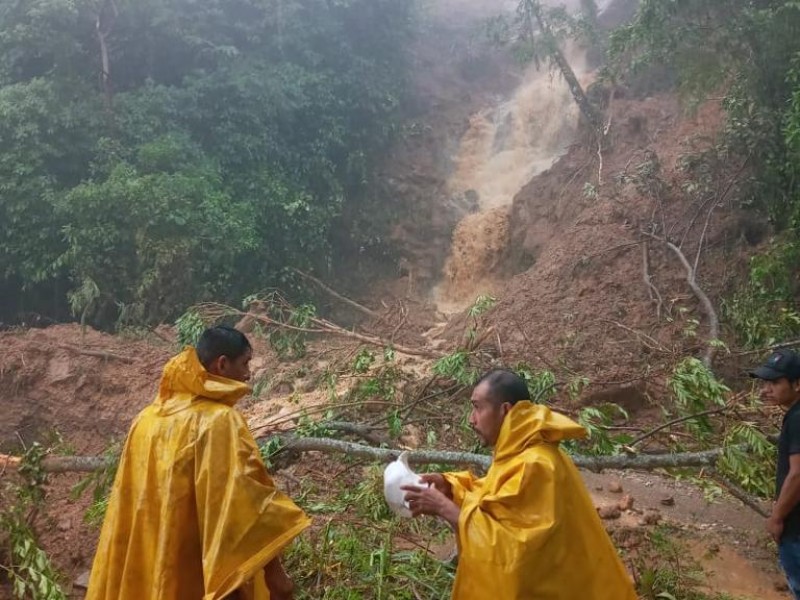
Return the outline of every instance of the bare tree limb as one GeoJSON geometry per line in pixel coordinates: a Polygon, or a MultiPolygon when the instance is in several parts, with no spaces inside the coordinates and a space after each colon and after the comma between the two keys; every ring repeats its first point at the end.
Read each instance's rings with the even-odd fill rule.
{"type": "Polygon", "coordinates": [[[334,290],[317,278],[298,269],[292,268],[291,270],[301,277],[314,283],[334,298],[347,305],[372,318],[380,318],[381,315],[374,311],[342,295],[334,290]]]}
{"type": "Polygon", "coordinates": [[[650,336],[640,331],[635,330],[623,324],[613,320],[607,319],[602,319],[601,321],[612,324],[624,330],[629,332],[642,339],[650,342],[649,344],[643,344],[653,350],[659,351],[668,354],[673,354],[670,350],[662,345],[662,344],[650,336]]]}
{"type": "Polygon", "coordinates": [[[732,408],[730,405],[726,405],[726,406],[708,410],[674,419],[665,423],[646,432],[634,439],[629,445],[629,447],[633,447],[645,440],[660,432],[673,426],[684,422],[703,417],[722,413],[732,408]]]}
{"type": "Polygon", "coordinates": [[[598,137],[597,145],[598,147],[597,151],[598,161],[598,191],[602,186],[602,176],[604,163],[603,152],[602,154],[603,144],[603,137],[598,137]]]}
{"type": "Polygon", "coordinates": [[[686,270],[686,280],[690,287],[701,304],[706,314],[709,321],[709,338],[706,351],[703,360],[704,365],[709,369],[712,367],[714,358],[717,352],[717,348],[710,342],[719,338],[719,320],[716,312],[709,298],[696,282],[696,273],[692,266],[687,259],[682,250],[669,241],[642,230],[643,235],[645,235],[663,243],[675,254],[686,270]]]}
{"type": "Polygon", "coordinates": [[[100,47],[101,59],[101,78],[104,92],[106,97],[107,108],[110,113],[112,108],[113,93],[110,72],[110,56],[107,38],[113,29],[114,25],[119,13],[116,4],[113,0],[106,0],[100,8],[96,18],[95,28],[100,47]]]}
{"type": "Polygon", "coordinates": [[[756,498],[728,479],[715,468],[709,468],[707,472],[711,478],[718,482],[723,487],[733,496],[760,515],[765,518],[770,517],[770,512],[763,507],[756,498]]]}
{"type": "Polygon", "coordinates": [[[710,221],[713,214],[718,205],[716,198],[707,213],[704,225],[698,244],[693,267],[693,271],[696,273],[697,271],[705,240],[710,221]]]}
{"type": "Polygon", "coordinates": [[[357,436],[372,444],[378,445],[387,444],[391,441],[386,437],[375,432],[381,428],[371,425],[365,425],[357,423],[338,421],[332,421],[330,422],[321,422],[319,426],[332,431],[337,431],[357,436]]]}
{"type": "MultiPolygon", "coordinates": [[[[702,211],[707,207],[708,203],[715,200],[716,196],[711,196],[710,198],[706,198],[699,202],[693,215],[688,224],[684,230],[680,241],[677,245],[682,248],[689,234],[693,228],[702,211]]],[[[677,218],[671,227],[665,237],[672,239],[672,233],[681,222],[677,218]]]]}
{"type": "Polygon", "coordinates": [[[133,358],[105,351],[97,351],[81,348],[66,344],[57,344],[58,347],[77,354],[101,358],[107,360],[114,360],[129,364],[133,364],[134,360],[133,358]]]}
{"type": "Polygon", "coordinates": [[[274,327],[302,333],[315,334],[328,334],[351,338],[366,344],[381,347],[391,346],[397,351],[404,354],[432,358],[441,358],[445,354],[436,350],[425,348],[413,348],[393,343],[383,338],[359,333],[345,329],[323,318],[312,317],[308,320],[315,328],[293,326],[279,321],[264,314],[239,310],[232,307],[216,303],[203,303],[195,307],[200,313],[211,317],[236,316],[240,318],[247,317],[274,327]]]}
{"type": "Polygon", "coordinates": [[[780,349],[792,348],[796,346],[800,346],[800,339],[798,339],[785,342],[777,344],[771,345],[764,348],[734,353],[734,356],[746,356],[759,354],[780,349]]]}
{"type": "Polygon", "coordinates": [[[652,301],[656,302],[656,308],[657,318],[660,322],[661,316],[661,311],[664,304],[662,297],[659,291],[652,281],[649,266],[649,244],[645,241],[642,245],[643,265],[643,278],[648,290],[649,296],[652,301]]]}

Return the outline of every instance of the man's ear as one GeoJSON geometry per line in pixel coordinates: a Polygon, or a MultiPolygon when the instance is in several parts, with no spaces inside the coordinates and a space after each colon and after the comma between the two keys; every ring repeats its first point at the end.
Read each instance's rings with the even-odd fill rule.
{"type": "Polygon", "coordinates": [[[504,402],[502,405],[503,413],[505,416],[510,411],[513,406],[512,404],[508,402],[504,402]]]}
{"type": "Polygon", "coordinates": [[[230,366],[230,359],[224,355],[220,355],[217,360],[217,365],[218,371],[220,375],[224,375],[227,373],[230,366]]]}
{"type": "Polygon", "coordinates": [[[208,372],[209,372],[215,375],[223,375],[228,366],[228,359],[225,355],[220,355],[212,361],[209,365],[208,372]]]}

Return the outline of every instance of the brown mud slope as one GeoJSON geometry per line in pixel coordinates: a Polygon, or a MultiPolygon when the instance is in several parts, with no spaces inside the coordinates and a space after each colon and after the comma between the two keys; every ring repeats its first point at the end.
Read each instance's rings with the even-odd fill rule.
{"type": "MultiPolygon", "coordinates": [[[[134,415],[151,400],[156,390],[161,370],[173,347],[168,341],[155,337],[151,341],[129,340],[73,325],[57,325],[50,328],[0,332],[4,360],[0,370],[0,389],[2,393],[2,412],[0,416],[0,451],[14,453],[36,441],[46,446],[54,442],[57,433],[61,440],[61,450],[83,455],[100,454],[111,442],[123,439],[134,415]]],[[[84,523],[83,515],[91,499],[91,489],[76,501],[71,498],[71,489],[81,480],[76,474],[52,478],[44,508],[37,514],[34,525],[44,548],[59,570],[72,579],[87,569],[93,555],[98,531],[84,523]]],[[[0,598],[6,597],[7,591],[0,587],[0,598]]],[[[0,505],[6,500],[0,492],[0,505]]]]}
{"type": "MultiPolygon", "coordinates": [[[[514,199],[510,219],[511,229],[504,264],[510,278],[492,315],[505,361],[523,359],[542,367],[568,368],[597,382],[621,382],[637,378],[647,368],[657,372],[660,365],[669,366],[680,353],[695,352],[699,357],[708,335],[708,318],[686,281],[686,270],[663,242],[652,240],[640,232],[668,233],[693,264],[700,239],[706,230],[696,278],[719,312],[719,297],[742,275],[760,237],[746,234],[745,229],[767,229],[729,206],[730,195],[721,201],[692,201],[682,189],[688,179],[680,167],[683,160],[709,147],[721,130],[723,115],[718,103],[706,103],[693,115],[685,114],[671,95],[644,99],[616,99],[611,112],[611,134],[598,184],[599,163],[597,151],[585,142],[576,145],[549,170],[533,179],[514,199]],[[644,246],[648,248],[649,273],[664,302],[660,307],[650,296],[644,280],[644,246]],[[634,183],[645,172],[656,172],[659,189],[634,183]]],[[[733,364],[728,374],[738,372],[733,364]]]]}
{"type": "Polygon", "coordinates": [[[171,350],[167,341],[152,342],[130,341],[88,329],[83,333],[78,325],[58,325],[45,329],[32,329],[21,333],[12,331],[0,333],[4,359],[0,371],[3,409],[0,421],[0,450],[9,451],[34,441],[46,439],[54,432],[61,433],[66,444],[78,453],[94,453],[105,448],[110,438],[124,435],[130,420],[153,397],[161,369],[171,350]]]}

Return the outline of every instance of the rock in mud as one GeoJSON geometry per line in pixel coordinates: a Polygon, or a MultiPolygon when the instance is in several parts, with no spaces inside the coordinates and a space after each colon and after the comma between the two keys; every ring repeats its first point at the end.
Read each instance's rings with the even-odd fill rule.
{"type": "Polygon", "coordinates": [[[608,487],[608,491],[612,493],[621,493],[623,492],[623,488],[620,482],[618,481],[614,481],[610,483],[608,487]]]}
{"type": "Polygon", "coordinates": [[[675,500],[673,496],[665,496],[660,499],[660,504],[664,506],[670,506],[670,507],[675,505],[675,500]]]}
{"type": "Polygon", "coordinates": [[[776,580],[774,584],[774,589],[779,592],[783,592],[784,593],[789,591],[789,589],[788,585],[786,581],[780,580],[776,580]]]}
{"type": "Polygon", "coordinates": [[[648,510],[642,517],[639,522],[640,526],[645,526],[654,525],[660,522],[662,517],[659,511],[655,510],[648,510]]]}
{"type": "Polygon", "coordinates": [[[632,509],[634,505],[634,499],[629,493],[622,497],[622,498],[617,505],[620,511],[627,511],[632,509]]]}
{"type": "Polygon", "coordinates": [[[621,512],[618,506],[612,505],[608,506],[598,507],[598,514],[601,519],[607,520],[611,520],[620,518],[621,512]]]}
{"type": "Polygon", "coordinates": [[[91,572],[87,570],[76,578],[74,582],[74,587],[84,589],[88,589],[88,586],[90,578],[90,574],[91,572]]]}
{"type": "Polygon", "coordinates": [[[69,531],[72,527],[72,519],[68,517],[62,519],[58,521],[57,527],[59,531],[64,532],[69,531]]]}

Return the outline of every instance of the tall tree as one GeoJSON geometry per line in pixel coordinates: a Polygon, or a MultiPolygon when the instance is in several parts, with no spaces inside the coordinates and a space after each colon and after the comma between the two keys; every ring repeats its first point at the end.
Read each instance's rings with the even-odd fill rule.
{"type": "Polygon", "coordinates": [[[519,9],[525,16],[527,24],[526,31],[532,45],[536,43],[535,37],[538,35],[541,39],[542,52],[558,69],[564,78],[576,103],[599,140],[604,137],[602,116],[595,105],[590,101],[562,50],[551,25],[547,19],[544,8],[539,0],[521,0],[519,9]]]}

